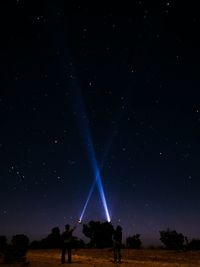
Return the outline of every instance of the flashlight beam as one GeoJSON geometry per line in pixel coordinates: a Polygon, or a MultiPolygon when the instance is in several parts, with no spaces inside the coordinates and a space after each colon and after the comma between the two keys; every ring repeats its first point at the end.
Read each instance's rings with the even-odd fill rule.
{"type": "MultiPolygon", "coordinates": [[[[72,101],[74,105],[74,109],[76,116],[77,120],[77,124],[79,128],[80,133],[83,140],[84,141],[87,152],[88,158],[90,162],[93,174],[94,180],[94,181],[90,191],[81,215],[82,218],[89,201],[93,191],[96,182],[98,188],[104,209],[107,220],[110,221],[110,217],[107,204],[103,186],[102,181],[100,174],[99,168],[97,162],[94,147],[92,140],[91,134],[90,132],[89,121],[86,114],[85,107],[83,102],[81,93],[80,86],[78,83],[77,79],[71,79],[70,87],[71,91],[71,96],[73,97],[72,101]]],[[[73,68],[72,70],[72,75],[73,73],[73,68]]]]}
{"type": "Polygon", "coordinates": [[[80,217],[80,221],[82,221],[82,219],[85,213],[85,211],[87,207],[92,194],[96,183],[96,181],[95,179],[91,187],[87,198],[84,206],[80,217]]]}
{"type": "Polygon", "coordinates": [[[105,212],[108,223],[109,222],[111,221],[108,209],[106,200],[104,191],[102,181],[101,179],[99,170],[97,170],[96,177],[91,187],[87,198],[84,206],[80,217],[80,221],[82,221],[83,215],[84,217],[85,211],[86,209],[92,194],[96,183],[97,183],[98,188],[103,205],[105,212]]]}
{"type": "Polygon", "coordinates": [[[109,222],[111,221],[107,205],[107,201],[106,200],[104,191],[102,181],[101,179],[99,170],[97,170],[97,174],[96,179],[99,191],[103,204],[107,219],[108,223],[109,222]]]}
{"type": "Polygon", "coordinates": [[[94,181],[89,192],[88,197],[86,201],[86,203],[84,207],[84,212],[81,212],[84,214],[85,211],[94,189],[95,184],[97,184],[97,186],[102,202],[107,220],[109,222],[111,221],[109,213],[106,199],[105,195],[102,181],[99,168],[97,162],[93,144],[92,141],[92,139],[90,135],[89,128],[84,128],[86,132],[85,133],[84,138],[86,145],[88,155],[91,165],[94,177],[95,177],[94,181]]]}

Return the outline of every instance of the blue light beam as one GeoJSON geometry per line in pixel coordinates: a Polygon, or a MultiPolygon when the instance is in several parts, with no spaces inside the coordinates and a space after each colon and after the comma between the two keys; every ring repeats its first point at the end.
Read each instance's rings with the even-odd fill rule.
{"type": "MultiPolygon", "coordinates": [[[[103,159],[100,166],[100,170],[102,170],[104,166],[105,161],[110,150],[113,142],[113,140],[115,136],[118,132],[119,125],[123,114],[123,113],[121,109],[118,115],[116,121],[119,123],[116,123],[114,129],[110,132],[112,132],[112,134],[108,140],[107,145],[108,146],[105,146],[104,152],[103,159]]],[[[91,186],[85,203],[80,217],[80,221],[82,221],[84,215],[90,199],[94,190],[95,186],[96,182],[97,184],[97,179],[96,179],[95,179],[92,184],[91,186]]],[[[110,217],[108,212],[108,216],[106,217],[110,217]]],[[[97,178],[97,176],[95,177],[97,178]]]]}
{"type": "Polygon", "coordinates": [[[95,179],[92,184],[91,189],[90,187],[89,193],[86,200],[85,204],[81,213],[81,215],[79,220],[82,221],[84,215],[90,199],[94,189],[96,183],[96,179],[95,179]]]}
{"type": "MultiPolygon", "coordinates": [[[[78,127],[85,145],[92,170],[94,178],[93,186],[92,186],[85,204],[82,212],[81,215],[83,217],[85,211],[89,201],[95,185],[96,182],[98,189],[104,209],[106,217],[108,222],[110,222],[110,217],[107,204],[102,181],[99,168],[97,162],[94,148],[89,128],[89,123],[88,119],[86,115],[85,107],[83,102],[81,94],[80,87],[78,84],[77,79],[73,78],[70,85],[71,90],[71,94],[73,98],[74,110],[76,115],[78,127]]],[[[73,75],[73,71],[72,69],[72,73],[73,75]]]]}
{"type": "Polygon", "coordinates": [[[99,191],[103,204],[107,219],[108,223],[109,222],[111,221],[107,205],[107,201],[106,200],[104,191],[101,176],[100,178],[100,173],[98,168],[97,170],[96,179],[99,191]]]}
{"type": "Polygon", "coordinates": [[[95,185],[97,184],[99,190],[100,196],[102,201],[106,216],[108,222],[110,222],[111,221],[110,216],[108,209],[107,204],[103,187],[102,181],[101,179],[99,170],[97,170],[96,177],[96,178],[93,182],[88,195],[84,206],[80,217],[80,221],[82,221],[84,215],[88,204],[94,189],[95,185]]]}
{"type": "MultiPolygon", "coordinates": [[[[88,156],[90,161],[93,173],[93,174],[95,178],[88,196],[86,203],[85,210],[86,208],[93,191],[96,182],[98,188],[104,209],[107,220],[109,222],[111,221],[109,213],[106,199],[103,186],[99,168],[97,164],[97,162],[94,149],[90,135],[89,129],[85,127],[84,126],[85,131],[82,131],[85,143],[86,143],[86,147],[88,156]]],[[[84,117],[85,119],[85,116],[84,117]]]]}
{"type": "MultiPolygon", "coordinates": [[[[95,186],[97,182],[97,175],[91,186],[85,203],[80,217],[80,221],[82,221],[84,215],[90,199],[94,190],[95,186]]],[[[111,139],[106,148],[104,151],[105,151],[104,154],[103,159],[100,166],[100,170],[104,169],[103,168],[106,157],[111,146],[111,143],[112,139],[111,139]]],[[[107,217],[110,217],[109,212],[107,217]]]]}

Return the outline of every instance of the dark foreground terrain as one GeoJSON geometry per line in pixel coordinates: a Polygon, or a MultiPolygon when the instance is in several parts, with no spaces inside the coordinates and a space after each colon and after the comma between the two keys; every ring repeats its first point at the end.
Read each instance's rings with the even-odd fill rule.
{"type": "MultiPolygon", "coordinates": [[[[180,252],[160,250],[134,250],[126,249],[122,250],[122,264],[114,264],[112,261],[112,249],[80,249],[78,250],[73,250],[73,261],[71,265],[74,267],[82,267],[80,266],[89,267],[99,267],[124,266],[147,267],[155,267],[159,266],[172,267],[200,267],[200,252],[180,252]]],[[[18,267],[19,266],[26,265],[36,267],[47,267],[68,266],[68,263],[61,265],[60,260],[60,250],[30,250],[27,255],[28,263],[20,263],[10,264],[8,265],[18,267]]],[[[1,263],[1,267],[9,266],[5,264],[1,263]]]]}

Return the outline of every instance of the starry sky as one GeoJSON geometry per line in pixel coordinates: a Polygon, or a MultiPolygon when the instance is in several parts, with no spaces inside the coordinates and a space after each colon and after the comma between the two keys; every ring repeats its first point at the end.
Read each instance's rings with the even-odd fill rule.
{"type": "MultiPolygon", "coordinates": [[[[47,1],[18,0],[14,1],[2,1],[0,21],[1,38],[0,49],[0,118],[1,122],[0,143],[0,235],[12,236],[17,233],[25,233],[32,239],[44,238],[57,225],[62,231],[66,223],[73,225],[79,217],[94,179],[91,156],[88,145],[94,148],[96,160],[100,167],[102,181],[113,226],[120,224],[123,228],[123,237],[139,233],[144,243],[158,243],[159,231],[169,227],[185,234],[189,238],[200,237],[200,201],[199,196],[200,178],[200,126],[199,27],[199,17],[197,3],[189,2],[185,4],[174,0],[150,1],[134,0],[129,3],[116,2],[88,4],[78,0],[51,0],[47,1]]],[[[97,187],[95,188],[83,218],[84,223],[93,220],[106,221],[105,214],[97,187]]],[[[75,234],[82,237],[81,225],[75,234]]]]}

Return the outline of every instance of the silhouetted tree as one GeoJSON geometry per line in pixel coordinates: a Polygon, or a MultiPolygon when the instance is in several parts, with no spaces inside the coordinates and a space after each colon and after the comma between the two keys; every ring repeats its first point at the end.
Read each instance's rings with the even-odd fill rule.
{"type": "Polygon", "coordinates": [[[178,233],[174,230],[170,230],[168,227],[167,230],[160,231],[160,241],[164,244],[166,249],[179,250],[181,250],[185,248],[185,241],[187,240],[185,236],[181,233],[178,233]]]}
{"type": "MultiPolygon", "coordinates": [[[[54,227],[53,229],[52,227],[51,233],[45,238],[39,241],[33,241],[30,246],[31,249],[46,249],[61,248],[61,237],[60,230],[58,227],[54,227]]],[[[83,248],[85,245],[84,241],[80,239],[76,238],[78,237],[73,236],[72,247],[75,248],[83,248]]]]}
{"type": "Polygon", "coordinates": [[[134,234],[136,235],[131,236],[126,239],[126,244],[128,248],[136,249],[140,249],[142,244],[142,242],[140,238],[140,235],[138,234],[134,234]]]}
{"type": "Polygon", "coordinates": [[[28,250],[29,246],[29,239],[26,235],[21,234],[21,235],[14,235],[11,241],[12,244],[8,246],[7,247],[4,255],[4,259],[6,263],[9,263],[17,261],[21,262],[25,262],[26,260],[26,254],[28,250]]]}
{"type": "Polygon", "coordinates": [[[52,227],[51,234],[48,235],[44,242],[45,244],[46,242],[46,247],[49,248],[59,248],[61,245],[61,236],[59,227],[54,227],[53,229],[52,227]]]}
{"type": "Polygon", "coordinates": [[[87,224],[84,224],[83,227],[83,232],[86,237],[90,238],[90,243],[88,244],[92,247],[102,248],[107,247],[111,247],[112,245],[112,234],[114,229],[111,223],[107,222],[104,222],[102,223],[98,221],[91,221],[87,224]]]}
{"type": "Polygon", "coordinates": [[[30,246],[33,249],[47,249],[60,248],[61,246],[61,236],[59,227],[54,227],[53,229],[52,227],[51,233],[45,238],[39,241],[33,241],[30,246]]]}

